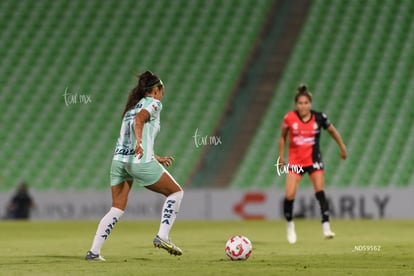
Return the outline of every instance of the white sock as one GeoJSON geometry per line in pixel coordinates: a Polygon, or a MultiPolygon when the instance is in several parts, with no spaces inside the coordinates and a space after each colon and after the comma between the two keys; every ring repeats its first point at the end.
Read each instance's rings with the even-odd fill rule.
{"type": "Polygon", "coordinates": [[[124,211],[120,209],[113,207],[112,207],[108,213],[102,218],[98,226],[90,251],[95,254],[100,254],[101,249],[104,243],[108,237],[114,227],[124,213],[124,211]]]}
{"type": "Polygon", "coordinates": [[[169,238],[169,233],[175,220],[177,213],[178,213],[183,196],[184,192],[183,191],[179,191],[168,196],[166,199],[162,209],[160,226],[158,234],[159,237],[163,239],[168,240],[169,238]]]}
{"type": "Polygon", "coordinates": [[[328,222],[324,222],[323,224],[322,222],[322,227],[324,232],[331,232],[330,225],[330,223],[328,222]]]}

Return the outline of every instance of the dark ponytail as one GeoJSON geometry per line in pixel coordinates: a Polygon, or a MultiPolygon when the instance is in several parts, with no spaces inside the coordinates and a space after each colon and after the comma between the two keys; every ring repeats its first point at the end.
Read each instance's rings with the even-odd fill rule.
{"type": "Polygon", "coordinates": [[[300,96],[305,96],[310,100],[308,101],[312,102],[312,94],[308,89],[307,85],[305,84],[300,84],[298,88],[297,89],[295,97],[295,102],[296,104],[300,96]]]}
{"type": "Polygon", "coordinates": [[[138,84],[133,88],[128,97],[128,98],[122,117],[124,117],[126,113],[134,107],[141,99],[145,97],[146,93],[146,92],[151,91],[154,87],[163,85],[161,79],[150,71],[147,71],[142,74],[138,76],[138,84]]]}

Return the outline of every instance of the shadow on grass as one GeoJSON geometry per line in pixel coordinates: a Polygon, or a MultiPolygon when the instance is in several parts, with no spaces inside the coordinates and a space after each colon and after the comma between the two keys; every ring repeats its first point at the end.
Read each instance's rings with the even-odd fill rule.
{"type": "Polygon", "coordinates": [[[32,256],[23,256],[15,257],[11,260],[4,261],[4,262],[0,261],[0,267],[4,266],[13,265],[41,264],[54,263],[54,264],[62,262],[63,263],[67,263],[68,261],[72,262],[77,261],[75,262],[96,263],[106,263],[137,262],[154,262],[154,259],[138,257],[121,257],[115,256],[109,259],[104,262],[98,261],[85,261],[83,255],[34,255],[32,256]]]}
{"type": "Polygon", "coordinates": [[[57,255],[43,255],[39,256],[33,255],[31,256],[16,256],[4,262],[0,262],[0,266],[16,265],[23,264],[21,265],[34,264],[41,264],[61,262],[67,262],[69,259],[70,261],[77,260],[83,260],[85,256],[79,256],[57,255]]]}

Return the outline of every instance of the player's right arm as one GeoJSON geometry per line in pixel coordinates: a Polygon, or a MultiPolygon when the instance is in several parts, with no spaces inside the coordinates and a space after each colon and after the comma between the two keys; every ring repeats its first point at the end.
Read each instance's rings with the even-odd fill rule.
{"type": "Polygon", "coordinates": [[[134,129],[136,141],[135,154],[138,158],[142,157],[144,152],[142,146],[141,147],[142,137],[142,133],[143,127],[146,121],[150,120],[150,113],[145,109],[141,109],[135,118],[135,122],[134,129]]]}

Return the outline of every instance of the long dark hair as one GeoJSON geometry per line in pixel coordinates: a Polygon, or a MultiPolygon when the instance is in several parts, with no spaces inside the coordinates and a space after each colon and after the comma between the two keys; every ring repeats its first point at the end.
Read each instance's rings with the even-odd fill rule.
{"type": "Polygon", "coordinates": [[[146,92],[150,91],[155,87],[159,86],[163,86],[161,79],[150,71],[147,71],[138,76],[138,84],[133,88],[128,97],[128,99],[124,109],[122,117],[124,117],[125,113],[132,109],[141,99],[145,97],[146,93],[146,92]]]}
{"type": "Polygon", "coordinates": [[[308,89],[307,85],[305,84],[300,84],[298,88],[297,89],[295,97],[295,102],[296,104],[300,96],[306,96],[311,103],[312,101],[312,94],[308,89]]]}

